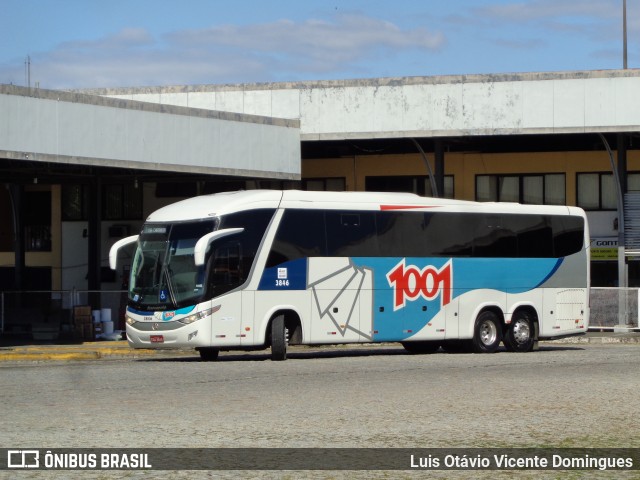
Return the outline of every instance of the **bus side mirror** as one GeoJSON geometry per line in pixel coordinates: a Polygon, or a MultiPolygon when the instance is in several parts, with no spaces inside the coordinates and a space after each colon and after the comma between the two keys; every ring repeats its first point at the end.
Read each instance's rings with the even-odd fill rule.
{"type": "Polygon", "coordinates": [[[139,236],[137,235],[133,235],[120,240],[115,243],[111,248],[109,254],[109,265],[112,270],[116,270],[118,250],[123,247],[137,241],[139,236]]]}
{"type": "Polygon", "coordinates": [[[215,240],[244,231],[244,228],[231,228],[229,229],[218,230],[207,234],[200,238],[197,242],[194,249],[194,261],[196,266],[202,266],[205,262],[205,256],[210,244],[215,240]]]}

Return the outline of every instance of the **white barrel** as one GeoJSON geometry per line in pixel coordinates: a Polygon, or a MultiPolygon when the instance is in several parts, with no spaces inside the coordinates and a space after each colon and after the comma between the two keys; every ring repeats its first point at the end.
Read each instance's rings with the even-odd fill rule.
{"type": "Polygon", "coordinates": [[[114,331],[114,324],[112,321],[104,322],[103,320],[102,324],[103,330],[103,334],[112,334],[114,331]]]}
{"type": "Polygon", "coordinates": [[[99,310],[92,310],[92,317],[93,323],[100,323],[101,321],[101,311],[99,310]]]}
{"type": "Polygon", "coordinates": [[[111,309],[107,308],[102,308],[100,312],[101,314],[101,321],[104,322],[108,322],[112,321],[111,316],[111,309]]]}

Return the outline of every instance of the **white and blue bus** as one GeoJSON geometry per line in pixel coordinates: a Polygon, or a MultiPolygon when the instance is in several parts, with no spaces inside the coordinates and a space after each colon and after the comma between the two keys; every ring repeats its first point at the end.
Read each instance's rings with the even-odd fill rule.
{"type": "Polygon", "coordinates": [[[204,360],[216,359],[220,350],[271,348],[272,360],[285,360],[288,345],[399,342],[411,353],[429,353],[441,347],[449,351],[495,352],[502,342],[508,351],[524,352],[536,349],[538,340],[585,334],[589,320],[589,238],[585,213],[576,207],[486,203],[421,197],[411,194],[359,192],[319,192],[256,190],[200,196],[159,209],[148,217],[139,234],[119,241],[110,249],[110,266],[115,269],[118,249],[137,241],[131,268],[126,315],[126,337],[133,348],[196,348],[204,360]]]}

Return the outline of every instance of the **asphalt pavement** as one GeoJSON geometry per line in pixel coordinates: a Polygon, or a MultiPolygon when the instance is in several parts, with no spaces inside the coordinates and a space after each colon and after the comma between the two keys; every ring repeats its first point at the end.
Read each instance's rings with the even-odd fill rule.
{"type": "MultiPolygon", "coordinates": [[[[71,361],[100,360],[124,358],[182,357],[192,357],[197,355],[193,349],[132,349],[125,340],[109,340],[89,342],[37,342],[22,338],[13,338],[9,336],[0,336],[0,362],[28,362],[71,361]]],[[[557,340],[541,342],[541,345],[562,343],[579,344],[585,343],[594,344],[633,344],[640,343],[640,331],[634,330],[624,331],[591,331],[582,336],[565,338],[557,340]]],[[[289,347],[291,351],[303,351],[311,349],[336,348],[336,344],[328,347],[314,345],[289,347]]],[[[359,348],[364,344],[345,344],[337,348],[359,348]]],[[[363,345],[371,347],[368,343],[363,345]]]]}

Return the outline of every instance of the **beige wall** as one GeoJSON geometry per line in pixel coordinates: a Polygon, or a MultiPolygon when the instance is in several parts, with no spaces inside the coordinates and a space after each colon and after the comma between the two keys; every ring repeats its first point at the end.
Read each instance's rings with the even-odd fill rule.
{"type": "MultiPolygon", "coordinates": [[[[453,153],[445,154],[445,175],[453,175],[455,195],[456,199],[475,200],[475,176],[481,174],[522,174],[545,173],[566,173],[566,200],[568,205],[576,205],[576,173],[581,172],[611,171],[609,156],[605,151],[589,152],[506,153],[495,154],[453,153]]],[[[302,175],[304,179],[313,178],[342,177],[346,178],[346,189],[355,191],[364,190],[366,176],[401,175],[427,175],[428,171],[419,154],[406,155],[378,155],[347,157],[327,159],[305,159],[302,163],[302,175]]],[[[640,151],[628,151],[628,171],[640,171],[640,151]]],[[[433,155],[428,155],[433,169],[433,155]]]]}

